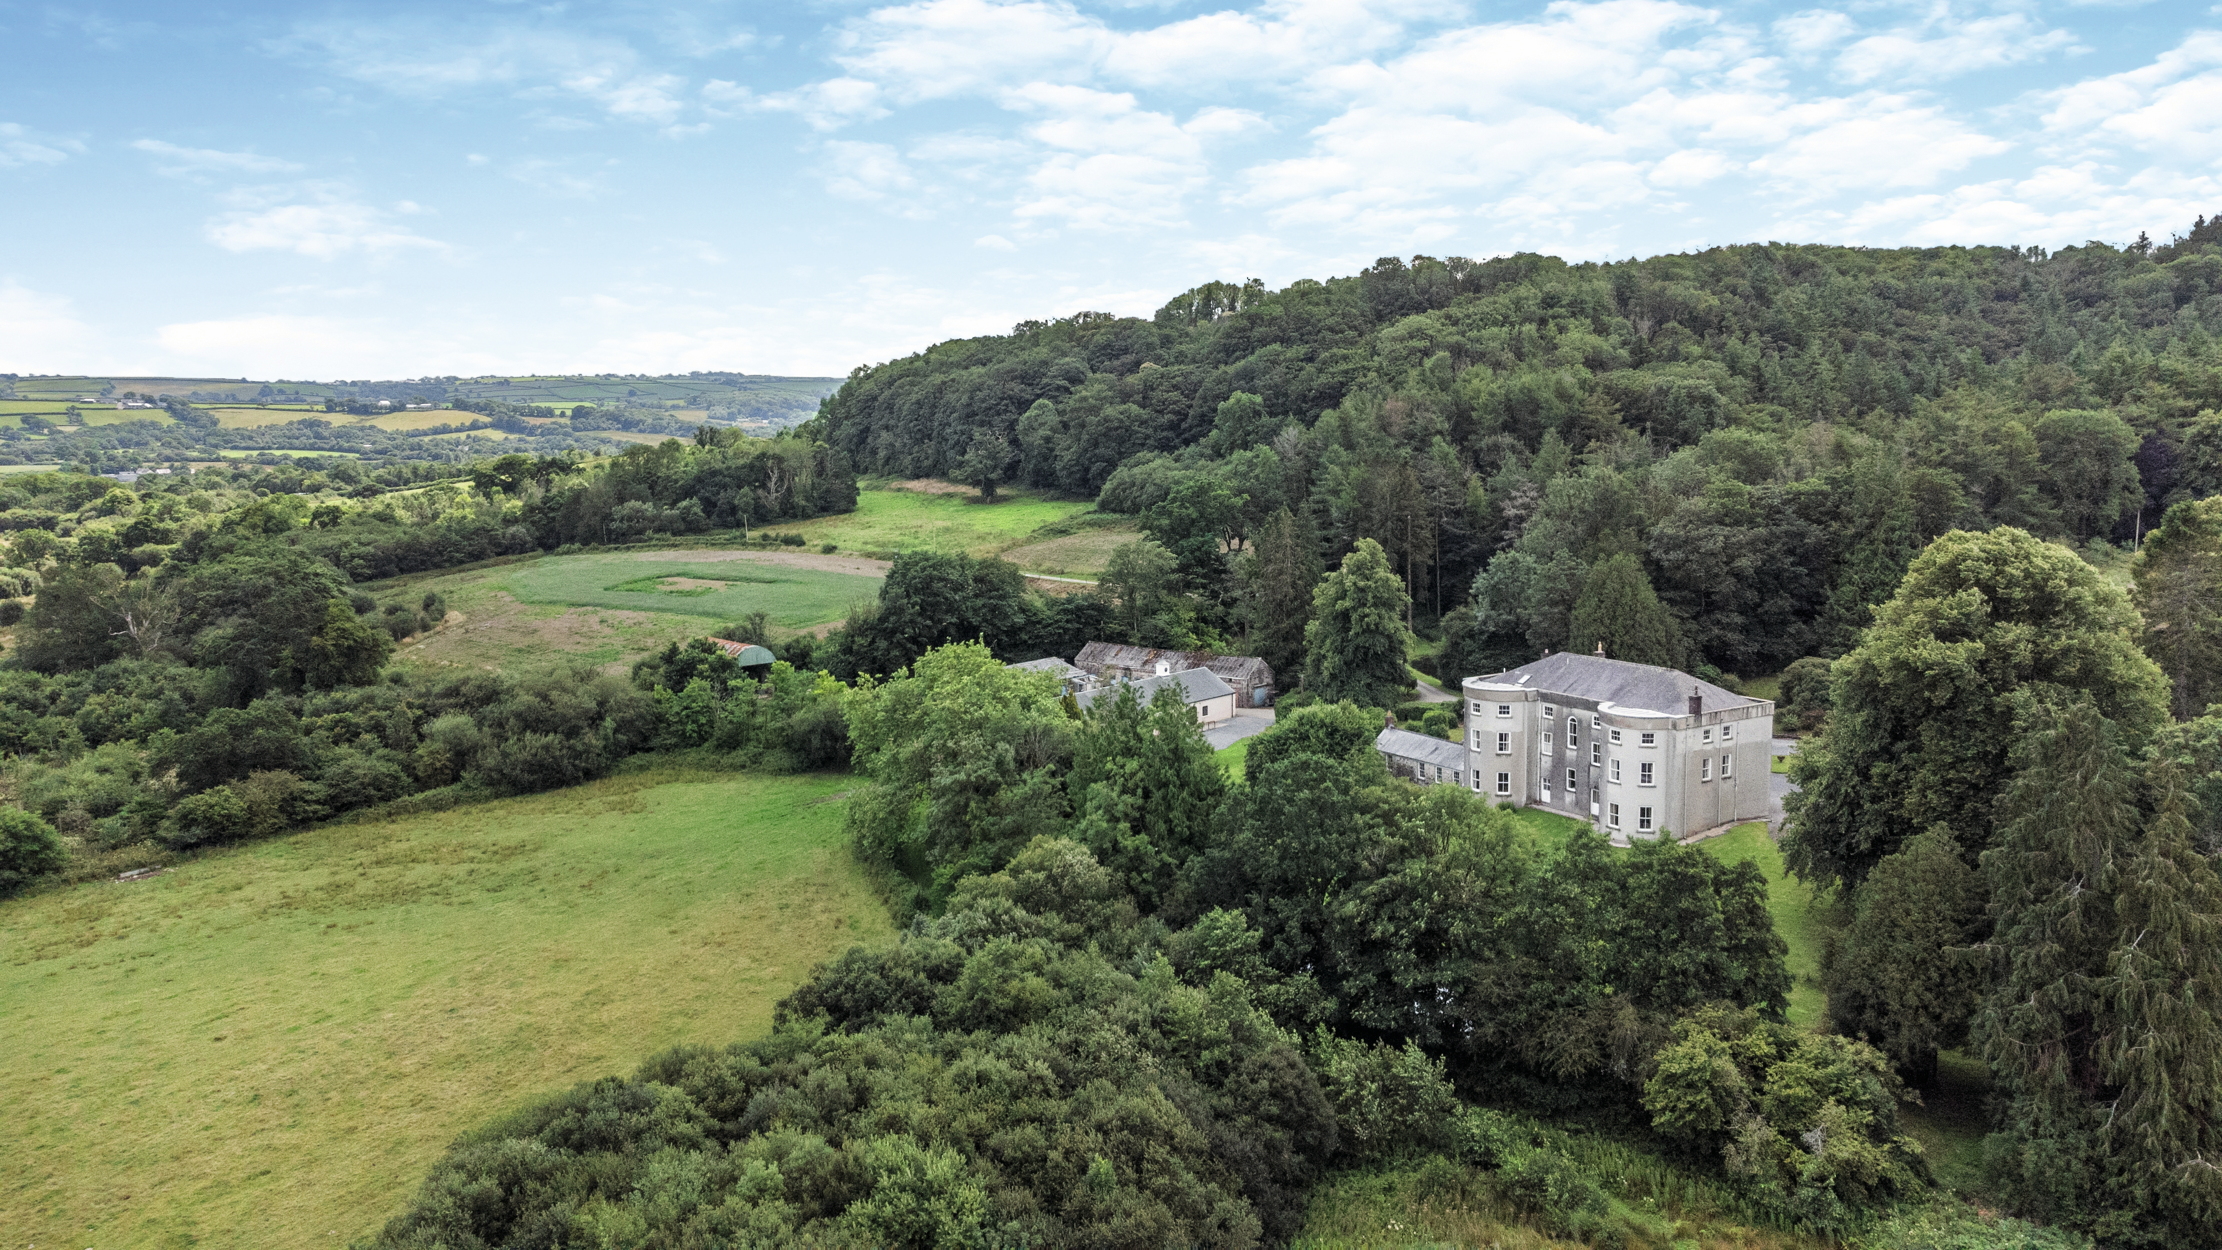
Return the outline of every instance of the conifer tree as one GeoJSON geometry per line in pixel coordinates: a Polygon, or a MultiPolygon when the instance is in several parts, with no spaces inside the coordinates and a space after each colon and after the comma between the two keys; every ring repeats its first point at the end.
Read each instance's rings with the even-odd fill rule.
{"type": "Polygon", "coordinates": [[[2116,728],[2087,700],[2049,718],[2016,752],[2020,770],[2007,794],[1998,847],[1982,855],[1995,931],[1986,947],[1993,982],[1973,1021],[1972,1040],[1989,1065],[2003,1102],[2002,1120],[1986,1147],[1995,1183],[2031,1218],[2087,1227],[2101,1212],[2099,1136],[2107,1119],[2099,1103],[2109,1088],[2098,1052],[2104,1003],[2102,982],[2117,932],[2112,903],[2126,859],[2138,836],[2137,781],[2116,728]]]}
{"type": "Polygon", "coordinates": [[[1567,650],[1586,654],[1601,644],[1611,658],[1664,667],[1680,667],[1686,659],[1681,631],[1671,612],[1660,602],[1644,570],[1633,555],[1623,553],[1604,558],[1590,569],[1571,616],[1567,650]]]}
{"type": "Polygon", "coordinates": [[[1964,949],[1980,936],[1984,907],[1983,885],[1948,828],[1940,824],[1908,841],[1900,851],[1882,859],[1856,896],[1856,916],[1825,976],[1830,1016],[1838,1032],[1865,1037],[1919,1084],[1934,1083],[1939,1049],[1960,1046],[1981,984],[1980,971],[1964,949]]]}
{"type": "Polygon", "coordinates": [[[2186,1247],[2210,1242],[2222,1224],[2222,1019],[2222,879],[2192,845],[2188,809],[2193,805],[2179,770],[2163,758],[2150,771],[2156,812],[2124,868],[2115,908],[2117,939],[2098,987],[2107,1025],[2099,1038],[2098,1059],[2103,1079],[2116,1091],[2101,1142],[2111,1205],[2133,1214],[2136,1223],[2157,1232],[2163,1244],[2186,1247]]]}
{"type": "Polygon", "coordinates": [[[1414,684],[1407,668],[1407,632],[1403,623],[1409,600],[1381,545],[1370,539],[1361,539],[1339,569],[1325,578],[1314,591],[1313,618],[1305,634],[1306,662],[1302,687],[1323,701],[1351,701],[1362,706],[1391,707],[1405,701],[1414,684]]]}
{"type": "Polygon", "coordinates": [[[1311,618],[1312,595],[1322,572],[1310,530],[1285,508],[1277,511],[1260,526],[1250,554],[1243,560],[1244,608],[1251,651],[1265,660],[1283,683],[1303,670],[1305,632],[1311,618]]]}

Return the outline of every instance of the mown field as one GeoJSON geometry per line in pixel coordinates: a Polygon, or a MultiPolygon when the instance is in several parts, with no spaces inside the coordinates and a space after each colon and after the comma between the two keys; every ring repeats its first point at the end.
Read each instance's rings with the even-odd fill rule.
{"type": "MultiPolygon", "coordinates": [[[[921,548],[942,551],[961,551],[977,556],[1000,554],[1025,543],[1046,527],[1062,525],[1091,510],[1089,502],[1050,499],[1024,492],[1006,492],[994,503],[981,503],[975,495],[932,482],[929,489],[878,488],[861,491],[857,511],[769,528],[802,534],[812,549],[830,541],[844,550],[890,552],[921,548]]],[[[1023,564],[1030,571],[1045,571],[1023,564]]]]}
{"type": "Polygon", "coordinates": [[[440,592],[454,617],[440,627],[397,650],[396,661],[412,667],[533,667],[560,657],[619,667],[640,656],[759,610],[769,613],[776,637],[821,628],[844,617],[851,602],[876,598],[884,566],[874,561],[809,553],[680,550],[547,556],[519,563],[453,573],[416,575],[363,587],[381,601],[417,600],[427,592],[440,592]]]}
{"type": "Polygon", "coordinates": [[[855,943],[891,940],[888,920],[844,848],[841,804],[847,777],[648,773],[443,813],[316,830],[202,856],[147,882],[79,884],[0,905],[0,1159],[0,1225],[10,1246],[203,1247],[338,1246],[368,1233],[397,1211],[453,1136],[506,1109],[597,1075],[631,1070],[644,1056],[678,1042],[722,1044],[764,1033],[774,1004],[818,962],[855,943]]]}

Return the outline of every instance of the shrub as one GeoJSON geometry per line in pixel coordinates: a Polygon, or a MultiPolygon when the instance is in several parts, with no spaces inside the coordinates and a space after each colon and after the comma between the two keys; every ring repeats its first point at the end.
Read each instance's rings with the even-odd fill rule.
{"type": "Polygon", "coordinates": [[[244,835],[249,819],[246,803],[227,785],[219,785],[186,798],[179,803],[158,833],[160,840],[175,849],[234,840],[244,835]]]}
{"type": "Polygon", "coordinates": [[[837,544],[828,542],[822,545],[820,549],[822,554],[834,554],[838,549],[837,544]]]}
{"type": "Polygon", "coordinates": [[[62,868],[67,856],[59,836],[53,827],[37,815],[16,807],[0,808],[0,895],[11,894],[35,878],[62,868]]]}

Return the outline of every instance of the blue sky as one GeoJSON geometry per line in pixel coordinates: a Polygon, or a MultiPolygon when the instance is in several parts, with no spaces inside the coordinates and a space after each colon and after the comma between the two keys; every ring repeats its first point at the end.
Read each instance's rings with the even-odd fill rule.
{"type": "Polygon", "coordinates": [[[328,378],[488,372],[729,370],[836,374],[947,338],[1087,308],[1139,314],[1207,278],[1287,280],[1352,272],[1381,254],[1492,255],[1521,249],[1603,259],[1763,239],[1877,244],[2126,242],[2222,208],[2222,6],[2158,3],[1681,4],[1665,0],[1468,4],[1405,0],[1281,0],[1253,5],[941,0],[901,5],[658,3],[0,3],[0,370],[153,372],[328,378]]]}

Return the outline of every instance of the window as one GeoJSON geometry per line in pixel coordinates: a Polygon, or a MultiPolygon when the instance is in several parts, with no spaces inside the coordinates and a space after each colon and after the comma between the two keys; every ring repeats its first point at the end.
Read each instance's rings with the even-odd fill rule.
{"type": "Polygon", "coordinates": [[[1620,805],[1616,803],[1609,805],[1608,814],[1608,822],[1610,827],[1616,829],[1620,827],[1621,823],[1620,805]]]}
{"type": "Polygon", "coordinates": [[[1496,709],[1496,715],[1500,718],[1510,718],[1512,714],[1512,709],[1511,705],[1503,705],[1499,704],[1496,709]]]}
{"type": "Polygon", "coordinates": [[[1653,827],[1653,809],[1648,806],[1642,806],[1638,808],[1637,827],[1639,831],[1650,831],[1653,827]]]}
{"type": "Polygon", "coordinates": [[[1654,763],[1647,761],[1639,763],[1639,785],[1649,786],[1654,784],[1654,763]]]}
{"type": "Polygon", "coordinates": [[[1591,748],[1591,756],[1590,763],[1593,768],[1601,765],[1602,755],[1602,744],[1593,740],[1591,748]]]}
{"type": "Polygon", "coordinates": [[[1710,756],[1701,758],[1700,765],[1700,782],[1708,782],[1712,781],[1712,762],[1710,756]]]}
{"type": "Polygon", "coordinates": [[[1570,798],[1575,794],[1578,782],[1575,769],[1570,767],[1566,771],[1566,791],[1570,798]]]}
{"type": "Polygon", "coordinates": [[[1590,725],[1593,731],[1601,728],[1601,718],[1593,715],[1590,720],[1590,725]]]}
{"type": "Polygon", "coordinates": [[[1496,753],[1502,755],[1511,754],[1510,736],[1509,732],[1499,732],[1496,736],[1496,753]]]}
{"type": "Polygon", "coordinates": [[[1612,744],[1617,745],[1622,744],[1622,731],[1616,728],[1609,731],[1609,739],[1612,744]]]}
{"type": "Polygon", "coordinates": [[[1477,716],[1482,715],[1483,706],[1479,701],[1471,703],[1471,714],[1477,716]]]}
{"type": "Polygon", "coordinates": [[[1455,786],[1461,784],[1461,770],[1453,769],[1450,774],[1451,778],[1451,784],[1455,786]]]}
{"type": "Polygon", "coordinates": [[[1622,780],[1622,774],[1621,761],[1617,758],[1610,763],[1610,781],[1618,785],[1622,780]]]}
{"type": "Polygon", "coordinates": [[[1545,705],[1542,709],[1542,714],[1545,719],[1551,719],[1555,717],[1555,707],[1550,705],[1545,705]]]}
{"type": "Polygon", "coordinates": [[[1475,792],[1480,792],[1482,788],[1482,774],[1477,770],[1472,779],[1472,787],[1475,792]]]}
{"type": "Polygon", "coordinates": [[[1709,727],[1702,730],[1702,734],[1701,741],[1706,744],[1710,744],[1713,740],[1713,729],[1709,727]]]}
{"type": "Polygon", "coordinates": [[[1732,755],[1725,754],[1720,757],[1720,777],[1725,780],[1731,777],[1732,763],[1732,755]]]}
{"type": "Polygon", "coordinates": [[[1566,725],[1566,743],[1571,749],[1579,746],[1579,719],[1569,716],[1566,725]]]}
{"type": "Polygon", "coordinates": [[[1442,766],[1436,765],[1434,769],[1435,775],[1435,781],[1439,783],[1444,780],[1444,770],[1442,766]]]}
{"type": "Polygon", "coordinates": [[[1656,734],[1652,732],[1645,732],[1640,735],[1639,743],[1642,747],[1652,747],[1656,745],[1656,734]]]}
{"type": "Polygon", "coordinates": [[[1475,729],[1470,732],[1470,749],[1477,751],[1481,750],[1482,731],[1475,729]]]}
{"type": "Polygon", "coordinates": [[[1720,727],[1720,737],[1723,742],[1727,742],[1733,740],[1735,728],[1733,724],[1725,724],[1720,727]]]}
{"type": "Polygon", "coordinates": [[[1501,795],[1509,795],[1511,791],[1511,781],[1509,772],[1499,772],[1496,777],[1496,794],[1501,795]]]}
{"type": "Polygon", "coordinates": [[[1541,753],[1545,755],[1549,755],[1553,753],[1553,741],[1552,734],[1546,730],[1541,737],[1541,753]]]}

